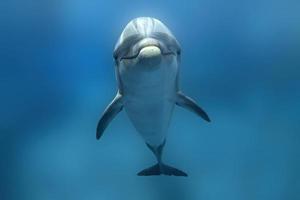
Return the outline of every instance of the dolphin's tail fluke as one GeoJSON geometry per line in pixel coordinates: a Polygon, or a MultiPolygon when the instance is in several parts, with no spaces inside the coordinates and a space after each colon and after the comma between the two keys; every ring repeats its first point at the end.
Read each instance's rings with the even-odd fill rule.
{"type": "Polygon", "coordinates": [[[136,175],[141,176],[145,176],[160,175],[162,174],[172,176],[170,175],[179,176],[186,176],[188,175],[184,172],[180,170],[170,166],[166,165],[162,162],[162,152],[165,145],[166,140],[164,140],[161,145],[157,146],[152,146],[147,143],[146,144],[148,147],[154,154],[156,158],[158,163],[152,166],[141,171],[136,175]]]}
{"type": "Polygon", "coordinates": [[[161,164],[156,164],[139,172],[137,175],[140,176],[145,176],[160,175],[162,174],[172,176],[170,175],[179,176],[189,176],[186,173],[180,170],[170,166],[160,163],[161,164]]]}

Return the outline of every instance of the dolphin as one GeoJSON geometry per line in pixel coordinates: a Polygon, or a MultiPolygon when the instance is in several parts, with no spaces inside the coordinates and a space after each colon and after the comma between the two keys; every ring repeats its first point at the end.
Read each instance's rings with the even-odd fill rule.
{"type": "Polygon", "coordinates": [[[121,34],[115,46],[113,55],[115,62],[115,71],[118,87],[117,94],[105,110],[97,126],[96,138],[99,139],[108,125],[119,112],[124,108],[130,120],[139,134],[142,136],[147,146],[153,153],[158,163],[137,173],[140,176],[161,175],[188,176],[185,172],[165,164],[162,160],[162,154],[165,144],[167,135],[167,131],[171,118],[174,106],[177,105],[195,113],[205,120],[211,122],[205,111],[191,98],[185,95],[179,88],[179,69],[181,50],[179,43],[168,28],[158,19],[147,17],[139,17],[129,22],[121,34]]]}

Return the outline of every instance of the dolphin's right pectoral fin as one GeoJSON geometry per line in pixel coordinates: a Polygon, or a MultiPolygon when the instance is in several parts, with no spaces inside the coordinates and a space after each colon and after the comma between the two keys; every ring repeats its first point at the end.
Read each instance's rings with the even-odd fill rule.
{"type": "Polygon", "coordinates": [[[122,110],[123,106],[122,99],[122,95],[118,93],[117,94],[110,104],[108,105],[103,114],[101,118],[98,123],[97,127],[96,138],[99,139],[102,135],[104,131],[108,125],[117,114],[122,110]]]}
{"type": "Polygon", "coordinates": [[[176,104],[191,111],[195,113],[205,120],[209,122],[211,121],[206,112],[198,105],[197,104],[193,99],[185,95],[181,92],[177,92],[177,95],[176,104]]]}

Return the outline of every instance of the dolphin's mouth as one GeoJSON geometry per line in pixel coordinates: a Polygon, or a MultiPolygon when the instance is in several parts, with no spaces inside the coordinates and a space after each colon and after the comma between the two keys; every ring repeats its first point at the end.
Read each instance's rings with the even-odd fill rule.
{"type": "Polygon", "coordinates": [[[163,55],[171,55],[171,54],[175,55],[175,53],[171,52],[163,52],[161,48],[159,46],[155,45],[146,45],[148,46],[141,47],[138,51],[138,52],[133,55],[121,57],[120,60],[127,59],[133,59],[137,58],[142,50],[149,47],[156,47],[160,49],[160,54],[163,55]]]}
{"type": "Polygon", "coordinates": [[[157,40],[147,39],[146,42],[139,43],[133,47],[133,48],[132,52],[127,55],[120,57],[120,61],[126,59],[134,59],[138,57],[142,50],[148,47],[156,47],[160,49],[160,53],[162,56],[171,55],[176,55],[176,53],[169,50],[168,50],[161,45],[157,40]]]}

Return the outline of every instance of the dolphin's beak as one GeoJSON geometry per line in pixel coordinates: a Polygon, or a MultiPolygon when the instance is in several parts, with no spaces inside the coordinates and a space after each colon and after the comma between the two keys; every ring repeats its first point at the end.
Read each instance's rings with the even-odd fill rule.
{"type": "Polygon", "coordinates": [[[147,46],[141,49],[138,55],[138,57],[139,63],[145,66],[152,67],[158,66],[160,63],[162,59],[162,56],[160,48],[156,46],[152,45],[151,46],[147,46]]]}

